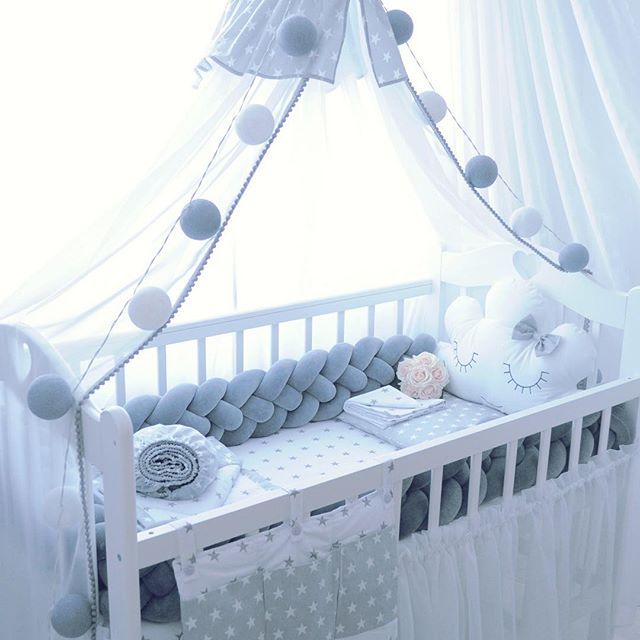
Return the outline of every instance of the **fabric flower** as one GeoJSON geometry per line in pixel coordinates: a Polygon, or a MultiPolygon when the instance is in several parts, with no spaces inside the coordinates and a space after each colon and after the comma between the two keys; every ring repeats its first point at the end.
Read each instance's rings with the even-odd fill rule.
{"type": "Polygon", "coordinates": [[[444,363],[431,353],[424,352],[410,358],[406,358],[398,364],[397,376],[400,381],[400,390],[407,395],[415,399],[429,399],[441,397],[444,386],[449,382],[449,375],[444,363]]]}

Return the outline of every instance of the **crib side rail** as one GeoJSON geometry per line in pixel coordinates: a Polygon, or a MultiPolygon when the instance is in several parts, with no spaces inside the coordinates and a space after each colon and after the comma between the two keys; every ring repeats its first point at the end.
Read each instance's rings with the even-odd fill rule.
{"type": "MultiPolygon", "coordinates": [[[[381,465],[393,463],[392,478],[394,483],[427,470],[432,472],[429,524],[435,527],[439,525],[439,508],[444,464],[471,457],[471,481],[469,501],[469,513],[477,511],[481,457],[482,452],[506,444],[507,450],[504,496],[508,499],[512,494],[518,440],[537,433],[549,434],[553,427],[566,422],[581,425],[582,416],[601,410],[605,411],[605,422],[612,406],[640,397],[640,376],[613,382],[473,427],[389,454],[382,460],[374,461],[360,468],[317,482],[302,484],[298,488],[307,512],[380,486],[381,465]]],[[[190,518],[198,544],[202,548],[260,528],[290,518],[290,499],[286,492],[278,490],[190,518]]],[[[176,530],[169,525],[138,533],[138,561],[141,568],[175,557],[178,552],[176,530]]],[[[544,434],[541,440],[541,465],[548,463],[548,439],[544,434]]],[[[572,432],[572,451],[579,446],[580,433],[574,428],[572,432]]],[[[606,448],[607,429],[603,428],[604,447],[598,451],[602,454],[606,448]]],[[[569,467],[577,465],[577,456],[571,454],[574,461],[569,467]]],[[[546,469],[542,478],[546,479],[546,469]]]]}

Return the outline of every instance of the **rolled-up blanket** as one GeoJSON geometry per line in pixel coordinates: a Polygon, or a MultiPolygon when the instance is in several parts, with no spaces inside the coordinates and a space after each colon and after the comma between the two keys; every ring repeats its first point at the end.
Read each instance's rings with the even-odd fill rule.
{"type": "Polygon", "coordinates": [[[215,478],[219,465],[219,457],[215,448],[204,436],[194,429],[180,425],[156,425],[142,429],[134,434],[134,452],[137,492],[149,496],[177,500],[192,499],[202,494],[215,478]]]}

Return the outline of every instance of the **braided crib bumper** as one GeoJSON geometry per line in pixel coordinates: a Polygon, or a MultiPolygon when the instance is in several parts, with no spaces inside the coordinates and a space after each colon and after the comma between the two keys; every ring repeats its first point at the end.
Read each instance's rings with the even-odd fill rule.
{"type": "Polygon", "coordinates": [[[284,359],[277,361],[266,371],[254,369],[243,372],[229,381],[219,378],[212,378],[199,385],[186,383],[178,385],[162,396],[142,395],[132,399],[124,405],[132,420],[134,431],[154,424],[180,424],[194,428],[206,436],[213,436],[228,446],[238,445],[253,437],[268,437],[283,428],[300,427],[310,422],[332,419],[342,412],[344,402],[353,395],[369,391],[391,383],[395,378],[395,367],[404,356],[416,355],[425,351],[435,352],[436,342],[429,334],[420,334],[414,339],[404,335],[397,335],[384,340],[374,337],[365,337],[355,344],[339,343],[329,350],[311,350],[298,360],[284,359]]]}

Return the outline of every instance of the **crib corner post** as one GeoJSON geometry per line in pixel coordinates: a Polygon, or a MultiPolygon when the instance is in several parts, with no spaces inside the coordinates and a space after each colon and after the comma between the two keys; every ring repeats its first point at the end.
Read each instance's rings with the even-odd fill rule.
{"type": "Polygon", "coordinates": [[[140,602],[134,465],[133,460],[133,431],[131,421],[125,410],[120,407],[112,407],[100,413],[100,421],[103,451],[103,484],[104,498],[109,604],[109,624],[111,638],[119,640],[139,640],[141,636],[140,602]]]}
{"type": "Polygon", "coordinates": [[[634,287],[628,292],[625,319],[620,366],[620,378],[640,374],[640,287],[634,287]]]}

